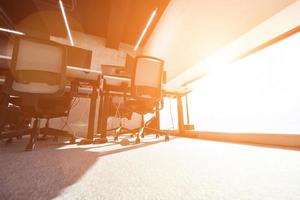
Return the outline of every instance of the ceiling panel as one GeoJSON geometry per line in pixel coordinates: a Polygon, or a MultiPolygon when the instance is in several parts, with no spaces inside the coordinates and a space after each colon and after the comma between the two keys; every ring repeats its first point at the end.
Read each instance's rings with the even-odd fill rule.
{"type": "Polygon", "coordinates": [[[145,53],[162,58],[166,61],[165,66],[168,72],[168,78],[169,80],[179,75],[186,70],[200,63],[219,49],[223,47],[286,7],[296,0],[205,0],[172,0],[169,4],[151,36],[145,48],[145,53]]]}
{"type": "MultiPolygon", "coordinates": [[[[85,33],[102,37],[109,38],[109,42],[113,43],[112,47],[117,49],[120,42],[134,45],[144,28],[151,13],[155,8],[159,8],[159,16],[162,14],[169,0],[126,0],[126,4],[124,0],[63,0],[69,23],[72,30],[80,31],[85,33]],[[127,10],[128,15],[127,19],[118,15],[123,12],[127,10]],[[113,27],[123,27],[122,30],[113,27]],[[116,13],[111,14],[112,11],[116,13]]],[[[39,36],[40,34],[66,37],[66,30],[60,10],[58,0],[0,0],[0,7],[7,14],[14,24],[15,28],[19,28],[22,31],[39,36]]],[[[159,18],[157,18],[154,22],[152,27],[154,27],[159,18]]],[[[146,41],[149,35],[146,35],[144,42],[146,41]]]]}

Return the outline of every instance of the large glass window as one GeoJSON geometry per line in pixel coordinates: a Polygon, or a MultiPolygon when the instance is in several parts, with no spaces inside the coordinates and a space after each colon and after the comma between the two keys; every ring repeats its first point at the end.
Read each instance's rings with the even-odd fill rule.
{"type": "Polygon", "coordinates": [[[220,66],[219,71],[207,75],[202,79],[192,84],[194,88],[193,92],[189,96],[190,118],[196,129],[202,131],[232,132],[247,133],[281,133],[300,134],[300,34],[298,33],[260,51],[224,67],[220,66]]]}

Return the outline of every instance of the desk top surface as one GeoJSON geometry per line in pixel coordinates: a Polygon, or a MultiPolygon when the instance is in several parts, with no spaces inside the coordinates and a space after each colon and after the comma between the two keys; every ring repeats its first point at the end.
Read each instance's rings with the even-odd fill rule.
{"type": "MultiPolygon", "coordinates": [[[[67,69],[66,74],[71,77],[90,80],[97,80],[99,76],[103,75],[103,78],[109,82],[114,82],[114,84],[116,84],[120,82],[125,82],[127,83],[131,81],[131,79],[129,75],[125,74],[104,74],[100,71],[99,70],[87,69],[74,66],[67,66],[67,69]]],[[[163,88],[165,96],[182,96],[186,95],[192,91],[190,88],[180,86],[175,88],[168,88],[163,85],[163,88]]],[[[0,62],[1,60],[5,62],[12,60],[10,56],[8,56],[4,55],[0,55],[0,62]]],[[[9,67],[5,65],[5,66],[0,65],[0,71],[3,70],[8,70],[9,67]]]]}

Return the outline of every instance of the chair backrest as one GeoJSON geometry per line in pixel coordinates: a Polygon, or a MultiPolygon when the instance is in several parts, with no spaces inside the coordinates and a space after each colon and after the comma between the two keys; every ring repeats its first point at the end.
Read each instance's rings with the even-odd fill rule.
{"type": "Polygon", "coordinates": [[[49,95],[62,94],[65,87],[66,58],[66,48],[58,43],[30,38],[24,37],[20,37],[16,39],[13,51],[12,61],[10,69],[13,78],[13,82],[11,88],[13,91],[25,94],[32,94],[49,95]]]}
{"type": "Polygon", "coordinates": [[[144,56],[137,56],[136,58],[134,71],[134,75],[132,81],[132,94],[137,97],[146,98],[159,98],[160,100],[162,93],[162,88],[163,69],[164,61],[160,59],[154,57],[144,56]]]}

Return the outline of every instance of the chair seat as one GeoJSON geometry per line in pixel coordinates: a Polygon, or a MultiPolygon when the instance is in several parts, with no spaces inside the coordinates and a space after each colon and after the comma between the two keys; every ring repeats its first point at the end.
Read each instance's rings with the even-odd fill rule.
{"type": "Polygon", "coordinates": [[[53,118],[67,116],[70,105],[71,97],[70,99],[69,95],[64,95],[64,96],[52,98],[53,99],[39,99],[37,106],[38,110],[33,106],[22,106],[21,108],[25,115],[28,115],[33,117],[42,118],[53,118]]]}
{"type": "Polygon", "coordinates": [[[9,103],[10,103],[16,106],[20,106],[21,105],[21,101],[22,101],[20,97],[16,96],[10,96],[9,99],[9,103]]]}
{"type": "Polygon", "coordinates": [[[142,99],[137,99],[133,98],[126,100],[126,101],[124,105],[125,108],[131,111],[136,112],[141,114],[150,113],[148,112],[153,112],[155,111],[155,107],[157,103],[157,101],[152,99],[146,99],[148,100],[142,99]]]}
{"type": "Polygon", "coordinates": [[[24,107],[26,108],[22,108],[22,113],[24,113],[24,116],[27,117],[46,119],[47,119],[62,117],[69,115],[66,112],[60,111],[60,113],[56,111],[58,110],[53,111],[49,110],[37,111],[32,107],[24,107]]]}

